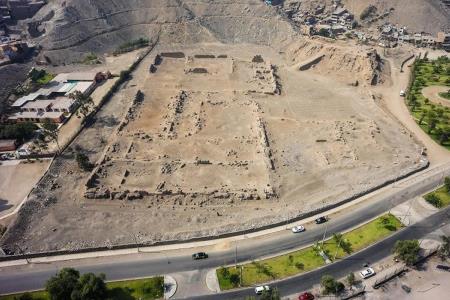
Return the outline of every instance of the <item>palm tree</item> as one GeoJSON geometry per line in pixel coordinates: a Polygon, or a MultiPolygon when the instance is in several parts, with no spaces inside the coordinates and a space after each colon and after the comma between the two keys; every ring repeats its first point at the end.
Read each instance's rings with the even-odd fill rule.
{"type": "Polygon", "coordinates": [[[91,97],[86,95],[79,91],[75,91],[68,96],[75,101],[75,106],[79,108],[77,109],[76,113],[78,117],[80,113],[81,114],[83,115],[83,121],[85,120],[87,115],[89,114],[91,106],[95,105],[91,97]]]}

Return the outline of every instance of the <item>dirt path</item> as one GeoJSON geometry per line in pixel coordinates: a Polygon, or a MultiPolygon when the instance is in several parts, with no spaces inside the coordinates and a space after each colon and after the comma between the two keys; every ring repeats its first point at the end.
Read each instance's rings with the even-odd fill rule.
{"type": "Polygon", "coordinates": [[[450,88],[450,87],[444,86],[431,86],[424,88],[422,91],[423,96],[428,99],[432,102],[448,107],[450,107],[450,100],[443,98],[439,95],[440,93],[447,92],[450,88]]]}
{"type": "Polygon", "coordinates": [[[450,161],[450,152],[436,143],[419,127],[410,114],[410,113],[404,102],[404,98],[400,97],[399,93],[401,90],[405,90],[408,84],[409,74],[409,68],[405,68],[405,73],[400,73],[400,69],[394,65],[393,61],[390,61],[391,68],[392,84],[391,86],[381,87],[377,89],[383,96],[385,106],[395,117],[404,126],[415,136],[417,140],[421,142],[427,149],[427,154],[431,165],[438,165],[450,161]]]}

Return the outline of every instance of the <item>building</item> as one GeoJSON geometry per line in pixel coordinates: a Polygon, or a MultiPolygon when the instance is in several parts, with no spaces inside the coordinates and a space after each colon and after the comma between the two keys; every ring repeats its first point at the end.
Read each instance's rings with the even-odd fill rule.
{"type": "Polygon", "coordinates": [[[32,122],[41,123],[47,121],[58,123],[63,122],[67,117],[71,113],[76,109],[76,104],[74,100],[69,97],[73,92],[80,92],[87,96],[91,94],[97,85],[97,81],[104,78],[98,75],[104,73],[64,73],[56,76],[49,84],[35,92],[18,99],[11,106],[19,111],[9,117],[8,120],[12,122],[32,122]]]}
{"type": "Polygon", "coordinates": [[[13,151],[15,151],[17,147],[17,142],[18,141],[9,139],[5,140],[1,140],[0,138],[0,152],[13,151]]]}
{"type": "Polygon", "coordinates": [[[437,35],[436,42],[436,46],[447,51],[450,51],[450,33],[439,32],[437,35]]]}

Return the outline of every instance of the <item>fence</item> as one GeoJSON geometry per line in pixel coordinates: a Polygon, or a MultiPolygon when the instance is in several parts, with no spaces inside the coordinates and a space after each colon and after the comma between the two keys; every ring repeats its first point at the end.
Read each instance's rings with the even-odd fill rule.
{"type": "Polygon", "coordinates": [[[396,277],[404,272],[408,270],[409,269],[405,266],[400,266],[402,267],[397,268],[393,271],[388,273],[382,277],[376,280],[372,287],[375,289],[377,289],[382,285],[392,279],[396,277]]]}

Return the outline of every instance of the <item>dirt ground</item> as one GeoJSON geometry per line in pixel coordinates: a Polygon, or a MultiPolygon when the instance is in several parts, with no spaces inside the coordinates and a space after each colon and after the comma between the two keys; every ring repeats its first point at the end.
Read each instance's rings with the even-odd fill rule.
{"type": "Polygon", "coordinates": [[[50,164],[50,160],[46,159],[39,161],[33,161],[33,163],[22,163],[14,161],[8,162],[4,162],[0,167],[0,218],[1,218],[10,213],[21,203],[41,177],[50,164]]]}
{"type": "MultiPolygon", "coordinates": [[[[19,213],[15,223],[2,240],[3,246],[14,251],[10,245],[19,243],[24,250],[30,252],[134,243],[151,243],[162,240],[180,240],[247,229],[285,220],[339,201],[420,167],[425,163],[420,154],[421,148],[400,125],[380,109],[370,94],[370,76],[349,73],[343,78],[336,66],[325,74],[320,65],[305,71],[299,71],[298,64],[304,57],[295,58],[299,51],[278,52],[266,46],[203,44],[187,47],[156,48],[132,74],[133,78],[99,112],[93,125],[83,131],[65,153],[58,158],[52,170],[19,213]],[[73,149],[84,151],[97,166],[92,172],[81,172],[75,163],[73,149]],[[162,54],[162,63],[156,65],[156,73],[148,72],[157,54],[162,54]],[[183,52],[183,57],[173,58],[175,51],[183,52]],[[143,100],[135,96],[138,90],[143,91],[143,100]],[[351,85],[357,80],[361,80],[361,86],[351,85]]],[[[365,73],[374,61],[367,63],[360,55],[347,66],[365,73]]],[[[333,61],[326,56],[324,61],[330,67],[333,61]]]]}
{"type": "Polygon", "coordinates": [[[443,262],[435,257],[428,261],[418,269],[413,269],[407,272],[402,276],[391,281],[389,283],[365,296],[364,299],[410,299],[414,300],[423,299],[448,299],[448,295],[450,294],[450,287],[448,284],[450,281],[450,272],[442,271],[436,268],[437,264],[448,265],[448,262],[443,262]],[[411,288],[410,292],[405,291],[401,286],[405,286],[411,288]]]}

